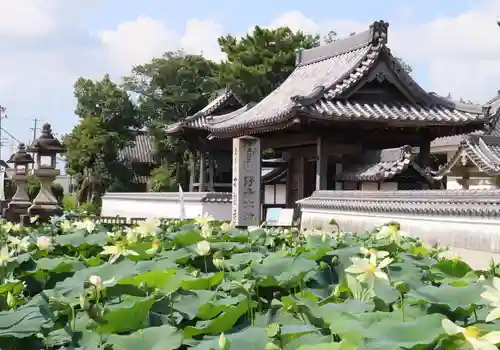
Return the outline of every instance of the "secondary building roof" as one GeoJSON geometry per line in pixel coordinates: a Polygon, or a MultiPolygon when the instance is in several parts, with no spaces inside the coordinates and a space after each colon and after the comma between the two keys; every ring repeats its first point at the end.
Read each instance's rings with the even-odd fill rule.
{"type": "Polygon", "coordinates": [[[364,159],[358,164],[348,168],[336,176],[336,181],[379,181],[388,180],[398,175],[411,168],[428,180],[432,182],[432,177],[423,170],[415,161],[418,154],[417,150],[413,147],[407,145],[402,147],[369,152],[365,154],[364,159]]]}
{"type": "Polygon", "coordinates": [[[243,112],[245,109],[245,105],[242,99],[229,88],[225,88],[217,91],[214,99],[209,102],[205,107],[193,115],[173,124],[167,126],[166,133],[172,135],[181,133],[183,129],[190,128],[203,130],[207,124],[208,121],[221,114],[227,113],[230,118],[234,113],[243,112]]]}

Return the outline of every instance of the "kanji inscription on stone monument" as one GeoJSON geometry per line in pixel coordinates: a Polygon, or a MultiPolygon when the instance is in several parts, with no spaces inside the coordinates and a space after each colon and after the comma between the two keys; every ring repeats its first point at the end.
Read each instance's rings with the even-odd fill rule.
{"type": "Polygon", "coordinates": [[[242,226],[259,225],[261,217],[261,203],[260,199],[261,191],[261,158],[260,141],[258,138],[246,136],[233,139],[233,173],[232,196],[232,219],[236,226],[242,226]]]}

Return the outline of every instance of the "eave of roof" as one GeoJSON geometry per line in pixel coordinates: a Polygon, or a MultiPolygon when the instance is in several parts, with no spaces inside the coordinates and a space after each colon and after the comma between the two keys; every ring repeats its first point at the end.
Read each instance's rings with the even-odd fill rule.
{"type": "Polygon", "coordinates": [[[217,96],[202,109],[191,116],[186,117],[185,119],[172,124],[168,125],[166,129],[166,134],[175,134],[185,128],[205,129],[204,128],[210,118],[220,110],[225,107],[227,103],[234,98],[241,108],[245,108],[245,104],[241,98],[230,89],[226,88],[227,89],[222,89],[217,92],[217,96]]]}

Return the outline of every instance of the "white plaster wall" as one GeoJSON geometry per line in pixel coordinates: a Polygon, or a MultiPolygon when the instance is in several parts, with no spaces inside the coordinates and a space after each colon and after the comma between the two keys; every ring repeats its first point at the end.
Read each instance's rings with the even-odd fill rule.
{"type": "MultiPolygon", "coordinates": [[[[139,196],[126,198],[121,198],[103,197],[102,204],[101,216],[117,216],[129,218],[180,218],[181,210],[180,201],[170,196],[163,198],[156,195],[148,198],[147,193],[143,193],[139,196]]],[[[209,215],[218,220],[231,220],[231,203],[220,203],[185,201],[184,203],[185,219],[193,218],[203,215],[209,215]]]]}
{"type": "Polygon", "coordinates": [[[454,190],[463,189],[462,185],[457,182],[457,180],[462,179],[459,177],[447,177],[447,181],[446,185],[447,190],[454,190]]]}
{"type": "Polygon", "coordinates": [[[440,217],[393,214],[376,214],[359,212],[335,211],[324,209],[305,209],[300,210],[302,215],[301,222],[302,228],[329,228],[328,223],[331,219],[335,219],[343,231],[359,232],[371,230],[375,227],[391,221],[400,222],[402,230],[411,235],[419,237],[428,245],[437,244],[442,247],[448,247],[448,256],[459,256],[474,268],[479,269],[487,268],[491,257],[496,261],[500,261],[500,219],[474,218],[440,217]]]}

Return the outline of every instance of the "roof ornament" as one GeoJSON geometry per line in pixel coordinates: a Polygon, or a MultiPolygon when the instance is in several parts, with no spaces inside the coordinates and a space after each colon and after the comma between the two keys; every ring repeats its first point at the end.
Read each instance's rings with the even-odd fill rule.
{"type": "Polygon", "coordinates": [[[381,20],[379,21],[375,21],[371,26],[370,24],[370,29],[372,40],[372,44],[376,46],[378,45],[382,45],[387,44],[388,38],[388,30],[389,24],[386,22],[381,20]]]}
{"type": "Polygon", "coordinates": [[[314,87],[311,93],[307,95],[295,95],[290,97],[290,98],[294,103],[299,104],[303,106],[306,106],[312,103],[313,103],[324,96],[326,90],[326,86],[320,85],[315,87],[314,87]]]}

